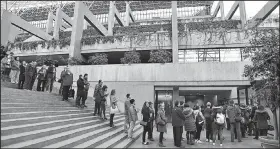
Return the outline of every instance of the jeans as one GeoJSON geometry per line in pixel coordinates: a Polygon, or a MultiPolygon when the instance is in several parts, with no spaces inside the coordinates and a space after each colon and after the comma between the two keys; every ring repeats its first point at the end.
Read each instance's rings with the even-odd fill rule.
{"type": "Polygon", "coordinates": [[[200,137],[202,129],[202,125],[198,124],[196,125],[196,129],[197,131],[196,132],[195,139],[200,140],[200,137]]]}
{"type": "Polygon", "coordinates": [[[212,123],[210,119],[206,119],[206,139],[211,140],[212,140],[213,136],[212,135],[212,123]]]}
{"type": "Polygon", "coordinates": [[[97,112],[98,115],[100,115],[100,102],[96,101],[95,102],[95,103],[94,116],[97,112]]]}
{"type": "Polygon", "coordinates": [[[63,100],[68,100],[69,92],[70,86],[63,86],[63,100]]]}
{"type": "Polygon", "coordinates": [[[101,103],[100,106],[101,113],[100,111],[100,117],[102,117],[102,113],[105,119],[106,117],[105,113],[106,109],[105,103],[101,103]]]}
{"type": "Polygon", "coordinates": [[[24,82],[25,80],[24,79],[20,79],[18,83],[18,89],[23,89],[24,82]]]}
{"type": "Polygon", "coordinates": [[[127,114],[125,114],[125,118],[124,127],[124,131],[127,132],[129,128],[129,127],[126,126],[129,125],[130,127],[129,119],[127,114]]]}
{"type": "Polygon", "coordinates": [[[154,124],[153,120],[149,123],[150,127],[150,128],[148,132],[148,139],[152,139],[153,137],[153,122],[154,124]]]}
{"type": "Polygon", "coordinates": [[[194,143],[194,139],[195,131],[188,131],[186,132],[187,144],[189,144],[193,145],[194,143]]]}
{"type": "Polygon", "coordinates": [[[224,143],[223,142],[223,127],[225,126],[221,125],[219,125],[215,124],[217,125],[213,135],[213,141],[215,144],[217,135],[219,135],[220,136],[219,141],[220,139],[220,144],[224,143]]]}
{"type": "Polygon", "coordinates": [[[159,137],[159,143],[162,144],[163,144],[163,136],[164,132],[160,132],[159,137]]]}
{"type": "Polygon", "coordinates": [[[128,130],[128,137],[131,138],[132,138],[132,133],[135,126],[135,122],[133,121],[131,121],[130,124],[130,126],[128,130]]]}
{"type": "Polygon", "coordinates": [[[230,130],[230,123],[229,118],[226,118],[227,130],[230,130]]]}
{"type": "Polygon", "coordinates": [[[235,135],[234,131],[236,128],[236,132],[238,141],[241,141],[241,133],[240,126],[240,122],[235,122],[230,124],[231,126],[230,125],[231,129],[231,142],[234,142],[235,135]]]}
{"type": "Polygon", "coordinates": [[[254,137],[258,139],[260,135],[261,136],[267,136],[267,129],[256,129],[256,137],[254,137]]]}
{"type": "Polygon", "coordinates": [[[148,122],[146,126],[143,126],[142,140],[142,142],[145,142],[146,140],[146,134],[149,130],[149,127],[150,123],[148,122]]]}
{"type": "Polygon", "coordinates": [[[83,96],[82,99],[82,105],[85,105],[85,101],[86,101],[88,95],[88,91],[85,91],[83,96]]]}
{"type": "Polygon", "coordinates": [[[10,74],[11,82],[12,83],[18,83],[19,77],[19,72],[20,74],[19,70],[11,70],[10,74]]]}
{"type": "Polygon", "coordinates": [[[113,125],[113,119],[115,114],[110,114],[110,127],[114,126],[113,125]]]}
{"type": "Polygon", "coordinates": [[[52,78],[47,78],[46,89],[46,91],[52,92],[53,85],[54,79],[52,78]]]}
{"type": "Polygon", "coordinates": [[[80,106],[80,102],[83,97],[79,95],[79,96],[76,97],[76,106],[80,106]]]}
{"type": "Polygon", "coordinates": [[[37,91],[44,91],[46,81],[44,80],[38,80],[37,85],[37,91]],[[41,87],[42,84],[42,89],[41,87]]]}
{"type": "Polygon", "coordinates": [[[180,131],[182,131],[180,126],[176,127],[173,127],[173,131],[174,145],[178,147],[182,146],[181,145],[182,137],[182,132],[180,131]]]}

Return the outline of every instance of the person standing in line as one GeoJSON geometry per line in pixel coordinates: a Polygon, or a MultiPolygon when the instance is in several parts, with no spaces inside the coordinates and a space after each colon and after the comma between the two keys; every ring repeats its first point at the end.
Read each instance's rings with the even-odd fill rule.
{"type": "Polygon", "coordinates": [[[127,94],[126,97],[127,98],[125,102],[124,103],[124,109],[125,109],[124,113],[125,117],[124,128],[124,132],[127,133],[128,133],[128,128],[130,128],[126,126],[130,126],[129,118],[128,114],[129,110],[130,105],[131,107],[130,103],[131,97],[130,99],[130,94],[127,94]]]}
{"type": "Polygon", "coordinates": [[[14,57],[16,58],[12,60],[11,63],[11,71],[10,73],[11,83],[16,84],[18,84],[19,76],[19,68],[20,70],[19,65],[20,67],[19,57],[14,57]]]}
{"type": "Polygon", "coordinates": [[[128,111],[128,115],[130,126],[128,132],[128,139],[133,139],[132,134],[133,130],[135,126],[135,124],[138,119],[137,112],[138,114],[138,112],[135,107],[135,101],[136,100],[132,99],[130,101],[130,106],[128,111]]]}
{"type": "Polygon", "coordinates": [[[184,122],[186,118],[184,116],[183,112],[179,106],[179,101],[175,101],[175,106],[172,111],[172,121],[173,131],[174,145],[177,147],[181,147],[182,135],[181,128],[184,124],[184,122]]]}
{"type": "Polygon", "coordinates": [[[69,67],[66,67],[66,71],[62,73],[63,89],[63,102],[64,100],[68,101],[69,91],[69,90],[73,83],[73,75],[71,71],[70,72],[69,67]]]}
{"type": "Polygon", "coordinates": [[[185,102],[184,107],[183,113],[186,119],[185,120],[185,124],[184,122],[185,127],[187,142],[187,144],[194,145],[194,138],[196,129],[195,122],[195,117],[192,107],[191,109],[187,103],[186,104],[185,102]]]}
{"type": "Polygon", "coordinates": [[[87,107],[85,104],[85,102],[88,96],[88,92],[90,85],[90,84],[88,80],[88,74],[84,74],[84,85],[85,83],[84,88],[84,96],[82,98],[82,108],[87,107]]]}
{"type": "Polygon", "coordinates": [[[32,63],[33,62],[29,63],[28,63],[25,68],[25,74],[24,89],[26,90],[30,90],[31,83],[32,79],[32,71],[33,73],[32,66],[31,67],[32,63]]]}
{"type": "Polygon", "coordinates": [[[256,137],[256,123],[253,119],[256,111],[257,110],[257,106],[253,106],[251,111],[250,114],[249,118],[250,118],[249,133],[248,135],[250,136],[255,135],[255,139],[256,137]]]}
{"type": "Polygon", "coordinates": [[[23,89],[23,85],[25,81],[25,72],[26,62],[24,61],[23,60],[20,66],[19,80],[18,83],[18,89],[23,89]]]}
{"type": "Polygon", "coordinates": [[[55,79],[56,73],[54,64],[50,64],[50,65],[47,70],[47,78],[46,91],[49,91],[51,93],[52,92],[53,84],[53,83],[55,79]]]}
{"type": "Polygon", "coordinates": [[[30,90],[32,90],[37,76],[37,67],[36,69],[37,65],[37,62],[32,62],[32,77],[30,86],[30,90]]]}
{"type": "Polygon", "coordinates": [[[6,77],[8,76],[6,76],[7,72],[7,69],[8,55],[5,55],[1,60],[1,79],[2,81],[6,81],[6,77]]]}
{"type": "Polygon", "coordinates": [[[100,92],[102,91],[102,87],[103,83],[101,79],[100,81],[99,79],[98,84],[96,84],[94,92],[94,95],[93,95],[95,99],[94,98],[95,104],[93,117],[94,116],[96,115],[96,112],[99,116],[101,112],[100,111],[101,96],[99,95],[101,95],[100,92]]]}
{"type": "Polygon", "coordinates": [[[76,107],[80,108],[81,107],[80,102],[81,100],[84,95],[84,84],[85,86],[84,81],[81,74],[80,76],[79,74],[79,79],[77,81],[77,92],[76,103],[76,107]]]}
{"type": "Polygon", "coordinates": [[[202,129],[205,122],[205,119],[202,113],[201,112],[201,108],[198,106],[194,106],[193,110],[194,110],[195,119],[196,129],[195,142],[198,143],[202,143],[200,139],[202,129]]]}
{"type": "Polygon", "coordinates": [[[258,108],[258,110],[256,110],[253,120],[256,121],[256,137],[253,139],[258,139],[260,135],[261,136],[267,136],[268,128],[268,124],[267,120],[270,120],[270,117],[268,113],[265,109],[264,106],[260,105],[258,108]]]}
{"type": "Polygon", "coordinates": [[[206,124],[206,142],[210,142],[211,144],[212,140],[212,136],[213,138],[212,131],[212,115],[213,111],[211,107],[211,103],[209,102],[207,102],[206,106],[207,106],[204,111],[204,116],[206,124]]]}
{"type": "Polygon", "coordinates": [[[115,127],[114,124],[113,120],[116,113],[116,112],[120,112],[120,111],[117,104],[116,93],[115,89],[112,89],[110,96],[110,108],[111,106],[110,111],[110,127],[115,127]]]}
{"type": "Polygon", "coordinates": [[[37,80],[38,78],[37,87],[37,91],[44,91],[45,86],[46,82],[46,74],[47,68],[46,70],[46,65],[43,65],[41,69],[38,71],[38,75],[37,80]],[[41,86],[42,84],[42,88],[41,86]]]}
{"type": "Polygon", "coordinates": [[[153,103],[151,102],[149,102],[150,114],[150,128],[148,132],[148,138],[150,141],[154,141],[153,136],[153,129],[154,125],[155,113],[153,106],[153,103]]]}
{"type": "Polygon", "coordinates": [[[60,78],[61,82],[60,80],[60,85],[59,94],[62,95],[63,91],[63,85],[62,74],[66,72],[67,67],[64,67],[64,69],[61,73],[60,78]]]}
{"type": "Polygon", "coordinates": [[[242,142],[241,137],[240,122],[241,124],[241,112],[240,108],[235,105],[233,100],[230,100],[229,103],[230,105],[227,107],[230,124],[231,130],[231,142],[234,142],[235,135],[234,130],[236,129],[237,136],[238,142],[242,142]]]}
{"type": "Polygon", "coordinates": [[[167,122],[167,118],[166,118],[164,109],[165,107],[164,102],[161,102],[159,105],[159,110],[157,114],[156,122],[157,130],[160,134],[159,135],[159,147],[166,147],[163,143],[163,134],[166,133],[167,133],[167,126],[166,128],[167,122]]]}
{"type": "Polygon", "coordinates": [[[101,98],[100,107],[101,112],[100,113],[100,118],[105,119],[103,120],[107,120],[106,116],[106,112],[105,114],[106,110],[107,100],[106,99],[108,95],[107,90],[108,88],[105,84],[102,88],[102,91],[100,92],[101,96],[100,94],[101,98]],[[102,116],[103,113],[103,118],[102,116]]]}
{"type": "Polygon", "coordinates": [[[219,141],[220,139],[220,144],[221,148],[223,146],[222,144],[224,139],[223,138],[223,128],[226,127],[226,120],[225,116],[222,112],[222,109],[217,109],[217,113],[218,114],[214,115],[214,122],[215,124],[213,125],[216,125],[216,129],[214,130],[213,137],[213,146],[215,146],[216,138],[219,133],[220,138],[219,141]]]}
{"type": "Polygon", "coordinates": [[[141,111],[142,117],[143,118],[142,121],[148,123],[145,125],[143,125],[142,141],[143,146],[144,145],[148,145],[149,143],[150,142],[146,142],[146,133],[149,132],[151,124],[150,121],[151,123],[150,119],[151,120],[150,114],[150,110],[148,101],[146,101],[146,103],[145,101],[141,111]]]}
{"type": "MultiPolygon", "coordinates": [[[[180,101],[180,103],[179,107],[181,110],[182,112],[183,110],[185,101],[184,103],[184,101],[180,101]]],[[[184,140],[183,131],[184,133],[183,124],[181,127],[181,134],[182,138],[181,136],[182,140],[183,142],[184,140]]]]}

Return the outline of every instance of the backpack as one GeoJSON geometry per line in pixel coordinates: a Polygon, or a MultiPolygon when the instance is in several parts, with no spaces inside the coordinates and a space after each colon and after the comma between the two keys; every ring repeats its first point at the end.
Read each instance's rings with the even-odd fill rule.
{"type": "Polygon", "coordinates": [[[217,113],[216,122],[217,124],[222,125],[224,124],[225,120],[225,116],[223,114],[219,114],[219,118],[217,113]]]}

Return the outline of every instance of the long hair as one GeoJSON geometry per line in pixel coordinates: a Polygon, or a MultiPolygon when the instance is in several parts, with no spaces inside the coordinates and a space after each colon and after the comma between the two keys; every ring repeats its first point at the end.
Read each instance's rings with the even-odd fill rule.
{"type": "Polygon", "coordinates": [[[104,90],[105,92],[105,89],[109,88],[105,85],[102,87],[103,92],[104,90]]]}
{"type": "Polygon", "coordinates": [[[111,95],[115,95],[116,93],[115,89],[112,89],[111,91],[111,95]]]}

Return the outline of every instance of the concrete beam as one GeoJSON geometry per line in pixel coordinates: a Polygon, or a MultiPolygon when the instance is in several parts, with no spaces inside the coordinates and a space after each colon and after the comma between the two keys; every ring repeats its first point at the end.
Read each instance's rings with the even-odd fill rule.
{"type": "Polygon", "coordinates": [[[63,20],[62,22],[62,15],[61,10],[59,7],[56,11],[55,22],[54,27],[54,31],[53,35],[54,39],[58,40],[59,38],[59,34],[60,28],[62,25],[63,20]]]}
{"type": "Polygon", "coordinates": [[[252,23],[249,24],[249,27],[254,27],[260,24],[263,21],[259,22],[258,20],[265,20],[277,7],[278,5],[279,7],[279,1],[268,1],[263,7],[252,19],[252,23]]]}
{"type": "Polygon", "coordinates": [[[131,9],[129,5],[129,3],[130,2],[126,1],[126,5],[125,20],[125,26],[129,26],[130,19],[133,21],[131,22],[135,22],[135,18],[132,13],[131,9]]]}
{"type": "Polygon", "coordinates": [[[219,1],[219,2],[214,12],[213,17],[216,17],[220,9],[220,11],[222,20],[224,20],[225,16],[224,18],[224,5],[223,1],[219,1]]]}
{"type": "Polygon", "coordinates": [[[119,12],[116,7],[115,5],[114,8],[115,6],[114,11],[116,19],[121,26],[124,26],[125,22],[123,21],[119,12]]]}
{"type": "Polygon", "coordinates": [[[132,11],[130,7],[129,8],[129,15],[133,23],[134,21],[135,23],[135,18],[133,14],[132,15],[132,11]]]}
{"type": "Polygon", "coordinates": [[[114,19],[115,9],[116,9],[115,5],[115,1],[110,1],[109,11],[108,18],[108,35],[111,36],[113,35],[114,19]]]}
{"type": "Polygon", "coordinates": [[[10,36],[6,36],[10,34],[10,29],[11,25],[13,25],[43,40],[51,40],[52,38],[52,36],[51,36],[45,32],[38,28],[32,25],[26,21],[20,18],[20,17],[13,14],[12,13],[5,10],[3,10],[3,12],[1,24],[1,43],[2,45],[6,45],[8,41],[8,37],[10,36]]]}
{"type": "Polygon", "coordinates": [[[172,1],[172,56],[173,54],[172,58],[172,62],[174,63],[178,63],[178,28],[177,13],[177,1],[172,1]]]}
{"type": "Polygon", "coordinates": [[[60,9],[62,8],[57,8],[61,10],[60,13],[61,11],[62,18],[68,25],[73,26],[73,22],[71,18],[60,9]]]}
{"type": "Polygon", "coordinates": [[[51,33],[51,32],[53,29],[53,21],[54,17],[52,13],[50,12],[49,11],[48,17],[46,31],[47,33],[51,33]]]}
{"type": "Polygon", "coordinates": [[[213,16],[214,17],[216,17],[218,13],[218,12],[220,9],[220,2],[219,2],[214,11],[213,16]]]}
{"type": "Polygon", "coordinates": [[[230,20],[236,11],[239,5],[239,2],[241,1],[235,1],[235,2],[232,6],[230,10],[227,15],[226,14],[225,20],[230,20]]]}
{"type": "Polygon", "coordinates": [[[246,12],[245,3],[244,1],[239,1],[239,6],[240,14],[241,24],[242,28],[244,28],[247,20],[246,16],[246,12]]]}

